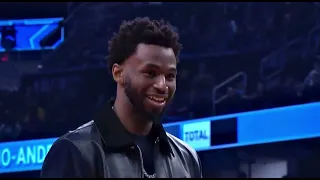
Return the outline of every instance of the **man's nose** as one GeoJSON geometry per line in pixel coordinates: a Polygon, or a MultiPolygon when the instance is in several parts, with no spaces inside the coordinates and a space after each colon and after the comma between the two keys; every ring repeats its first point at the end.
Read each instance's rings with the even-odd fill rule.
{"type": "Polygon", "coordinates": [[[156,80],[156,81],[153,86],[155,89],[159,91],[159,93],[163,94],[167,93],[168,89],[168,87],[166,83],[166,79],[165,76],[159,76],[156,80]]]}

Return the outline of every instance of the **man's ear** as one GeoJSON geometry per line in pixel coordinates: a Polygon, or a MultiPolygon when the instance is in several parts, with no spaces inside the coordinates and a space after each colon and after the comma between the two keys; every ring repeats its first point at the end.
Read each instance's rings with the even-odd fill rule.
{"type": "Polygon", "coordinates": [[[112,70],[112,74],[113,78],[117,83],[122,85],[123,83],[123,67],[120,65],[115,63],[114,65],[113,63],[112,70]]]}

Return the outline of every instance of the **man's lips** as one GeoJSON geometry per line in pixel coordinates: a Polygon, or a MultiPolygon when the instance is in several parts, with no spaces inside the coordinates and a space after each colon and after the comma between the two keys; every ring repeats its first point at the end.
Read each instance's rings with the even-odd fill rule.
{"type": "Polygon", "coordinates": [[[167,100],[168,99],[167,96],[162,96],[152,95],[148,95],[147,98],[152,101],[160,104],[164,104],[167,100]]]}

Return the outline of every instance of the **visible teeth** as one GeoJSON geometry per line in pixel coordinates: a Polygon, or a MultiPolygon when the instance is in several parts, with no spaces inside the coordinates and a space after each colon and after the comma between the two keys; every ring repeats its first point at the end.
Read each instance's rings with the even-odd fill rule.
{"type": "Polygon", "coordinates": [[[162,102],[166,100],[163,98],[159,98],[151,96],[148,96],[149,99],[159,102],[162,102]]]}

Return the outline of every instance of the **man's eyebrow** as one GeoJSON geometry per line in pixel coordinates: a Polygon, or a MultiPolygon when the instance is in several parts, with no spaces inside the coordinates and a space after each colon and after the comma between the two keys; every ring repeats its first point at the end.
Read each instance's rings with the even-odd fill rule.
{"type": "MultiPolygon", "coordinates": [[[[160,66],[156,64],[150,63],[148,63],[144,66],[148,68],[160,69],[160,66]]],[[[169,71],[177,72],[177,68],[175,67],[169,67],[169,71]]]]}
{"type": "Polygon", "coordinates": [[[152,68],[160,69],[160,66],[156,64],[151,63],[147,63],[146,65],[145,63],[145,67],[152,68]]]}

